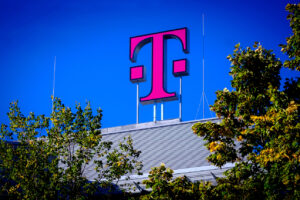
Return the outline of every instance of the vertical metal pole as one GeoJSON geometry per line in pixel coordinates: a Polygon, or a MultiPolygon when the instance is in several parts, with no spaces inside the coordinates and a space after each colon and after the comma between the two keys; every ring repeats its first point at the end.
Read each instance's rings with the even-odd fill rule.
{"type": "Polygon", "coordinates": [[[164,120],[164,105],[162,101],[161,106],[161,120],[164,120]]]}
{"type": "Polygon", "coordinates": [[[156,102],[153,106],[153,121],[156,122],[156,102]]]}
{"type": "Polygon", "coordinates": [[[179,121],[183,120],[182,119],[182,78],[180,75],[180,83],[179,98],[179,121]]]}
{"type": "Polygon", "coordinates": [[[139,83],[137,83],[137,94],[136,101],[137,99],[136,106],[136,124],[140,123],[139,122],[139,83]]]}
{"type": "Polygon", "coordinates": [[[204,76],[205,78],[204,73],[204,55],[205,57],[204,52],[204,36],[205,38],[204,31],[204,12],[202,16],[203,16],[203,24],[202,22],[203,26],[203,120],[205,115],[204,110],[205,112],[204,107],[204,105],[205,101],[204,103],[205,99],[204,100],[205,97],[205,93],[204,88],[205,90],[204,83],[204,76]]]}
{"type": "Polygon", "coordinates": [[[56,57],[55,55],[54,62],[54,70],[53,83],[53,87],[52,102],[52,113],[54,110],[53,111],[54,107],[53,109],[53,103],[55,96],[55,79],[56,65],[56,57]]]}
{"type": "MultiPolygon", "coordinates": [[[[56,66],[56,57],[55,55],[54,62],[54,70],[53,83],[53,87],[52,102],[52,114],[54,111],[54,106],[55,92],[55,80],[56,66]]],[[[51,122],[51,129],[53,126],[53,122],[51,122]]]]}

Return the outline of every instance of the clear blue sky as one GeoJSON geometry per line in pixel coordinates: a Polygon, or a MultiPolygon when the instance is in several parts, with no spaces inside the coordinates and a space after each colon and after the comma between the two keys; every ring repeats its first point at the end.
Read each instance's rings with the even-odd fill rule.
{"type": "MultiPolygon", "coordinates": [[[[191,1],[158,0],[148,1],[135,0],[107,1],[65,1],[30,1],[0,0],[0,11],[0,122],[8,123],[6,114],[11,101],[18,100],[22,111],[26,114],[32,111],[36,113],[49,115],[51,110],[51,102],[54,55],[57,59],[55,96],[60,97],[66,105],[73,107],[77,101],[84,105],[88,99],[94,108],[102,107],[104,116],[103,121],[103,127],[110,127],[135,123],[136,85],[129,82],[129,68],[138,64],[147,66],[147,82],[140,84],[141,96],[145,96],[149,93],[151,76],[151,44],[145,45],[139,53],[136,64],[129,62],[129,38],[133,36],[187,27],[190,33],[190,54],[184,54],[178,40],[168,40],[167,64],[168,72],[168,79],[167,90],[179,92],[179,79],[172,76],[171,69],[173,59],[188,58],[190,65],[190,76],[183,77],[183,121],[194,120],[200,101],[202,89],[202,13],[205,13],[205,91],[209,104],[213,104],[215,97],[215,92],[226,87],[231,89],[229,72],[230,64],[226,57],[233,52],[234,44],[241,43],[242,48],[251,45],[258,40],[266,49],[272,49],[282,59],[286,59],[281,53],[278,44],[283,43],[291,33],[286,17],[287,13],[284,8],[287,2],[297,3],[297,1],[269,0],[261,0],[243,1],[239,0],[191,1]]],[[[178,101],[165,103],[165,119],[178,118],[178,101]]],[[[140,106],[140,122],[152,121],[153,115],[152,105],[140,106]]],[[[286,70],[282,72],[283,77],[300,75],[295,73],[286,70]]],[[[211,117],[206,104],[205,117],[211,117]]],[[[202,110],[196,118],[202,118],[202,110]]]]}

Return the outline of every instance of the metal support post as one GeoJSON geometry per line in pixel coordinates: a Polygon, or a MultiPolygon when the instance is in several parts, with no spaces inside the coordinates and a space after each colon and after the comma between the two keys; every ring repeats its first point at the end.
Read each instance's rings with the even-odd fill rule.
{"type": "Polygon", "coordinates": [[[179,98],[179,121],[183,120],[182,119],[182,78],[180,75],[180,83],[179,98]]]}
{"type": "Polygon", "coordinates": [[[164,105],[162,101],[161,106],[161,120],[164,120],[164,105]]]}
{"type": "Polygon", "coordinates": [[[156,102],[153,106],[153,121],[156,122],[156,102]]]}
{"type": "Polygon", "coordinates": [[[136,102],[137,100],[136,105],[136,124],[140,123],[139,122],[139,83],[137,83],[137,93],[136,102]]]}

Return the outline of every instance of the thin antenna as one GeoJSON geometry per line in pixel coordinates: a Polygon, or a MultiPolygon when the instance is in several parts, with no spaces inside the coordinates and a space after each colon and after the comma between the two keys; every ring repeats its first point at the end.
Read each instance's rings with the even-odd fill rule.
{"type": "Polygon", "coordinates": [[[54,72],[53,83],[53,87],[52,102],[52,113],[53,111],[53,105],[55,94],[55,79],[56,65],[56,57],[55,55],[54,62],[54,72]]]}
{"type": "Polygon", "coordinates": [[[205,90],[204,83],[204,36],[205,38],[204,31],[204,12],[202,15],[203,33],[202,31],[203,35],[203,51],[202,49],[203,55],[203,95],[202,93],[203,97],[203,120],[204,118],[204,105],[205,97],[204,99],[205,93],[204,88],[205,90]]]}
{"type": "MultiPolygon", "coordinates": [[[[203,81],[202,94],[200,100],[200,101],[196,114],[195,119],[197,119],[198,113],[201,105],[201,101],[203,103],[202,107],[203,113],[202,119],[204,119],[205,115],[205,99],[207,102],[208,107],[209,107],[207,98],[205,94],[205,46],[204,44],[205,40],[204,17],[204,12],[202,15],[202,63],[203,71],[202,69],[203,75],[202,79],[203,81]]],[[[210,114],[212,118],[212,114],[210,110],[210,114]]]]}

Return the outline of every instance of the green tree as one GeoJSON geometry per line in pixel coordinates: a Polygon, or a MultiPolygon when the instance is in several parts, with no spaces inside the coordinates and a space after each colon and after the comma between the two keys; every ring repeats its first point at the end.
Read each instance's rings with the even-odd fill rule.
{"type": "Polygon", "coordinates": [[[286,40],[287,44],[283,45],[279,45],[282,47],[282,52],[286,53],[289,56],[290,60],[285,61],[284,66],[293,69],[300,71],[300,57],[299,59],[300,53],[300,8],[300,4],[289,4],[286,6],[286,10],[290,12],[290,13],[287,18],[290,22],[290,26],[292,29],[293,35],[287,38],[286,40]]]}
{"type": "Polygon", "coordinates": [[[213,199],[211,194],[212,188],[211,183],[207,182],[196,182],[194,183],[187,178],[186,176],[174,178],[173,175],[173,170],[169,168],[166,168],[162,162],[161,166],[152,168],[148,175],[149,179],[142,182],[145,184],[147,189],[151,189],[151,192],[145,195],[141,196],[141,200],[154,200],[161,199],[165,200],[172,199],[180,200],[207,199],[205,200],[213,199]]]}
{"type": "Polygon", "coordinates": [[[220,119],[221,123],[196,123],[192,128],[193,132],[205,140],[205,144],[211,153],[207,159],[213,164],[220,167],[229,162],[235,163],[235,167],[225,172],[225,177],[217,178],[217,184],[213,185],[209,183],[191,183],[185,177],[173,179],[172,170],[164,167],[153,168],[149,175],[149,179],[145,181],[146,187],[153,189],[140,199],[300,199],[300,150],[299,146],[300,138],[300,79],[287,79],[283,86],[283,90],[280,90],[281,82],[280,71],[283,67],[299,71],[300,55],[300,40],[299,35],[300,29],[300,4],[296,5],[287,4],[286,8],[290,13],[288,17],[293,33],[287,40],[287,45],[280,45],[282,49],[290,58],[283,63],[270,51],[264,48],[258,43],[253,44],[253,48],[248,47],[243,50],[238,43],[235,47],[234,53],[227,57],[231,63],[232,91],[226,89],[216,92],[217,98],[211,108],[220,119]],[[184,183],[178,185],[175,183],[184,183]]]}
{"type": "Polygon", "coordinates": [[[112,147],[112,142],[102,140],[101,129],[102,110],[98,109],[96,115],[93,115],[89,102],[83,110],[80,105],[76,105],[76,113],[72,112],[71,108],[65,106],[60,99],[55,98],[52,112],[50,118],[43,115],[36,116],[31,112],[26,118],[21,112],[17,103],[11,103],[8,115],[10,122],[9,126],[2,124],[0,134],[1,138],[0,143],[0,165],[2,180],[5,180],[1,186],[1,190],[13,198],[22,199],[67,199],[85,199],[99,191],[100,188],[112,186],[112,181],[117,182],[122,176],[135,171],[139,174],[142,164],[136,160],[139,156],[140,152],[133,148],[132,139],[128,137],[114,149],[112,147]],[[98,176],[95,180],[89,181],[86,177],[86,167],[94,162],[98,176]],[[14,144],[7,141],[18,138],[18,143],[14,144]]]}
{"type": "MultiPolygon", "coordinates": [[[[213,153],[207,158],[211,163],[220,167],[229,162],[236,163],[234,168],[226,172],[224,178],[219,178],[212,192],[216,198],[227,199],[300,199],[300,187],[299,183],[300,177],[300,150],[299,146],[300,132],[299,110],[300,82],[292,79],[285,82],[282,91],[280,91],[280,78],[279,74],[282,64],[269,49],[267,50],[257,43],[251,48],[242,49],[237,45],[233,55],[227,56],[232,65],[230,74],[233,78],[232,83],[233,91],[224,90],[217,92],[217,99],[211,108],[217,115],[222,120],[220,124],[212,123],[198,123],[193,126],[194,133],[204,138],[207,148],[213,153]]],[[[284,61],[284,66],[294,70],[299,70],[299,32],[300,4],[296,5],[288,4],[286,8],[290,12],[288,16],[294,34],[287,39],[287,45],[282,45],[282,51],[288,53],[290,60],[284,61]]]]}

